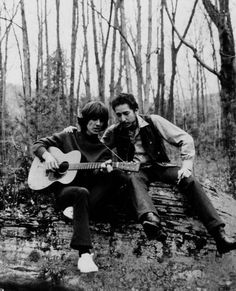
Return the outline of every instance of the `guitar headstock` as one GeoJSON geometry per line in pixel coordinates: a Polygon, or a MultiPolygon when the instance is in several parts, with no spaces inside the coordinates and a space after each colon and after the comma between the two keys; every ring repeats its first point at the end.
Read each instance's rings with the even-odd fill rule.
{"type": "Polygon", "coordinates": [[[134,162],[130,161],[132,162],[123,162],[119,163],[119,168],[125,170],[125,171],[134,172],[138,172],[140,168],[140,163],[134,162]]]}

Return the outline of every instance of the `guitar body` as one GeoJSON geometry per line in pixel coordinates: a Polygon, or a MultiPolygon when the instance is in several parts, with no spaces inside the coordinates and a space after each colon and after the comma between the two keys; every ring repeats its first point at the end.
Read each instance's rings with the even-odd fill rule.
{"type": "MultiPolygon", "coordinates": [[[[45,163],[41,161],[38,157],[35,157],[32,163],[29,173],[28,179],[28,183],[29,187],[33,190],[40,190],[48,187],[54,183],[59,182],[63,184],[68,184],[72,182],[77,174],[77,170],[73,170],[67,171],[63,174],[58,174],[54,172],[46,170],[45,163]]],[[[64,162],[68,162],[69,164],[74,163],[79,163],[81,159],[81,153],[77,150],[69,152],[70,153],[64,154],[62,151],[55,147],[51,147],[47,150],[57,159],[59,165],[64,162]]]]}
{"type": "MultiPolygon", "coordinates": [[[[41,190],[48,187],[54,183],[59,182],[63,184],[67,184],[71,183],[74,179],[76,175],[78,170],[90,170],[99,169],[103,166],[101,162],[94,162],[80,163],[81,157],[81,153],[77,150],[72,151],[66,154],[65,155],[62,151],[55,147],[50,147],[48,150],[56,159],[59,165],[59,169],[56,171],[50,171],[46,169],[45,162],[42,162],[39,158],[35,157],[32,163],[29,173],[28,179],[28,183],[29,187],[33,190],[41,190]]],[[[130,162],[112,162],[112,168],[118,168],[130,172],[139,172],[140,163],[130,162]]]]}

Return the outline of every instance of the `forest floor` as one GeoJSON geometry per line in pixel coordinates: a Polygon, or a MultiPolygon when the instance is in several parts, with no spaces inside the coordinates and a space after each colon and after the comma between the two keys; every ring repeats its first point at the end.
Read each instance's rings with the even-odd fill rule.
{"type": "Polygon", "coordinates": [[[198,156],[195,160],[194,167],[194,174],[201,183],[212,184],[216,189],[218,191],[226,193],[233,195],[234,193],[230,192],[230,188],[229,169],[227,161],[227,159],[222,157],[213,160],[213,159],[206,157],[202,157],[198,156]]]}
{"type": "MultiPolygon", "coordinates": [[[[161,244],[159,243],[144,241],[144,245],[141,247],[143,251],[142,255],[138,256],[130,252],[130,246],[132,243],[132,231],[127,236],[127,241],[121,243],[121,247],[118,253],[109,253],[107,239],[102,236],[100,238],[103,242],[96,251],[97,254],[95,259],[99,266],[99,272],[96,274],[77,274],[75,256],[71,255],[66,256],[64,263],[63,270],[52,257],[51,267],[52,272],[63,271],[71,283],[76,276],[82,287],[76,290],[93,291],[121,291],[125,290],[138,291],[183,291],[187,290],[198,291],[236,291],[236,252],[232,252],[221,257],[217,256],[214,251],[207,253],[200,253],[194,256],[187,257],[175,255],[168,257],[161,253],[161,244]]],[[[197,157],[195,161],[194,174],[202,184],[209,184],[216,188],[219,192],[234,194],[229,192],[229,176],[227,162],[225,158],[211,159],[207,157],[197,157]]],[[[36,289],[13,286],[0,288],[1,291],[28,291],[36,289]]],[[[51,288],[41,290],[55,291],[60,290],[71,290],[73,289],[51,288]]],[[[115,248],[119,248],[119,237],[115,244],[115,248]]]]}

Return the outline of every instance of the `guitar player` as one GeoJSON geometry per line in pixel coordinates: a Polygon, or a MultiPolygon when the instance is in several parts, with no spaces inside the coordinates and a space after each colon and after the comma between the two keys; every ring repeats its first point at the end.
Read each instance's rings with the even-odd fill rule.
{"type": "Polygon", "coordinates": [[[79,254],[78,263],[78,268],[82,273],[97,272],[98,268],[93,259],[92,251],[92,245],[89,227],[89,217],[99,217],[103,212],[106,205],[116,205],[116,207],[124,205],[125,198],[119,190],[125,182],[122,172],[118,169],[113,169],[111,163],[112,154],[99,139],[99,134],[107,127],[108,121],[108,110],[103,103],[97,101],[93,101],[86,104],[80,113],[82,117],[78,119],[81,131],[74,130],[72,133],[62,132],[56,133],[51,136],[40,139],[33,144],[33,152],[44,164],[49,171],[57,172],[59,168],[59,163],[56,157],[50,152],[49,147],[57,147],[61,152],[66,153],[76,150],[81,153],[81,162],[101,162],[102,170],[87,170],[78,172],[73,181],[66,185],[58,183],[53,184],[53,191],[59,208],[63,210],[69,206],[73,206],[73,234],[70,245],[74,249],[78,250],[79,254]]]}

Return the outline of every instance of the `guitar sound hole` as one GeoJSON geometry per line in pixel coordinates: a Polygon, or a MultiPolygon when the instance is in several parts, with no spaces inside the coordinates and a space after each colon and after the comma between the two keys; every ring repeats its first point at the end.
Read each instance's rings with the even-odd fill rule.
{"type": "Polygon", "coordinates": [[[62,174],[61,175],[65,173],[68,169],[69,167],[69,163],[66,161],[62,162],[59,166],[59,169],[57,170],[58,174],[62,174]]]}

